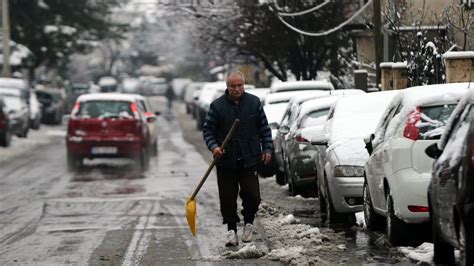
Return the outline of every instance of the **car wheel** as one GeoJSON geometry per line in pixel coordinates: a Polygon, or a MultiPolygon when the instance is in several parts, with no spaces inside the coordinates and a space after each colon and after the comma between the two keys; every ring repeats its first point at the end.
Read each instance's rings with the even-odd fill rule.
{"type": "Polygon", "coordinates": [[[284,173],[282,171],[278,170],[276,172],[276,180],[277,184],[282,185],[286,184],[285,183],[284,173]]]}
{"type": "Polygon", "coordinates": [[[27,138],[29,130],[29,126],[27,126],[24,128],[23,129],[19,137],[22,138],[27,138]]]}
{"type": "Polygon", "coordinates": [[[145,149],[143,149],[139,156],[139,158],[138,163],[141,171],[143,172],[149,169],[149,155],[147,150],[145,149]]]}
{"type": "Polygon", "coordinates": [[[393,245],[398,246],[402,244],[405,239],[405,226],[404,222],[399,219],[395,214],[394,206],[392,196],[387,196],[386,205],[387,214],[386,217],[386,229],[387,237],[389,241],[393,245]]]}
{"type": "Polygon", "coordinates": [[[369,191],[367,182],[365,180],[363,188],[363,201],[364,199],[363,206],[364,216],[366,227],[371,230],[378,230],[382,228],[383,228],[384,222],[383,217],[375,212],[373,206],[371,199],[370,191],[369,191]]]}
{"type": "Polygon", "coordinates": [[[74,171],[82,167],[82,158],[73,155],[69,153],[67,153],[67,166],[69,171],[74,171]]]}
{"type": "Polygon", "coordinates": [[[155,157],[158,155],[158,145],[157,140],[152,144],[151,150],[151,154],[154,158],[155,157]]]}
{"type": "Polygon", "coordinates": [[[473,265],[474,263],[474,238],[473,233],[469,234],[464,225],[464,221],[461,221],[459,227],[459,239],[460,261],[460,265],[473,265]]]}
{"type": "Polygon", "coordinates": [[[7,130],[5,133],[1,134],[0,135],[0,145],[4,147],[9,147],[11,142],[11,133],[7,130]]]}
{"type": "Polygon", "coordinates": [[[321,189],[318,185],[318,196],[320,212],[320,217],[322,222],[325,223],[326,221],[327,216],[326,209],[326,204],[325,199],[321,191],[321,189]]]}
{"type": "MultiPolygon", "coordinates": [[[[331,197],[329,191],[329,189],[326,184],[325,191],[326,189],[326,196],[325,200],[326,206],[325,205],[326,213],[326,221],[327,225],[333,224],[339,222],[341,219],[341,215],[336,212],[332,202],[331,197]]],[[[327,180],[326,183],[327,185],[327,180]]]]}
{"type": "MultiPolygon", "coordinates": [[[[432,210],[432,207],[429,200],[428,205],[429,204],[430,219],[432,228],[432,234],[433,248],[434,252],[433,261],[436,265],[440,264],[441,265],[453,265],[455,261],[454,252],[454,248],[450,245],[444,242],[441,236],[441,233],[438,226],[436,215],[432,210]]],[[[429,195],[428,198],[429,199],[429,195]]]]}

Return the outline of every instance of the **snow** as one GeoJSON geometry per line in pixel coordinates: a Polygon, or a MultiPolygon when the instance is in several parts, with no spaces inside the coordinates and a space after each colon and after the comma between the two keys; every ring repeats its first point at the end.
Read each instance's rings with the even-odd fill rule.
{"type": "Polygon", "coordinates": [[[135,97],[135,95],[130,94],[110,93],[95,93],[93,94],[85,94],[78,97],[77,101],[81,102],[97,100],[102,100],[121,101],[134,101],[135,97]]]}
{"type": "Polygon", "coordinates": [[[431,243],[426,243],[426,242],[415,248],[411,247],[400,247],[399,246],[398,251],[405,255],[407,257],[413,260],[424,263],[431,264],[433,260],[434,251],[433,250],[433,244],[431,243]]]}
{"type": "Polygon", "coordinates": [[[277,83],[272,84],[270,91],[272,93],[294,90],[334,90],[334,89],[333,85],[328,81],[319,80],[315,81],[292,81],[277,83]]]}
{"type": "Polygon", "coordinates": [[[101,86],[112,86],[117,84],[117,80],[113,77],[112,77],[106,76],[108,77],[103,77],[98,81],[98,85],[101,86]]]}
{"type": "Polygon", "coordinates": [[[391,62],[382,62],[381,64],[380,62],[380,67],[383,68],[391,68],[393,63],[391,62]]]}
{"type": "Polygon", "coordinates": [[[72,35],[77,32],[77,29],[73,27],[65,25],[59,25],[61,26],[53,25],[46,25],[43,30],[46,34],[55,33],[57,32],[60,33],[67,35],[72,35]]]}
{"type": "Polygon", "coordinates": [[[405,62],[397,62],[392,64],[392,68],[407,68],[407,61],[403,61],[405,62]]]}
{"type": "Polygon", "coordinates": [[[474,51],[451,51],[443,54],[444,59],[461,59],[474,58],[474,51]]]}
{"type": "Polygon", "coordinates": [[[357,212],[356,214],[355,212],[356,218],[356,224],[361,227],[364,228],[366,228],[364,212],[357,212]]]}
{"type": "Polygon", "coordinates": [[[299,95],[308,95],[308,91],[287,91],[289,92],[271,93],[270,93],[265,96],[264,105],[275,103],[286,102],[288,102],[293,98],[299,95]]]}
{"type": "Polygon", "coordinates": [[[389,103],[394,96],[400,92],[397,91],[384,91],[358,95],[354,95],[346,98],[340,98],[333,107],[334,111],[334,116],[330,121],[329,133],[330,131],[329,144],[331,145],[338,141],[357,138],[362,139],[366,136],[374,132],[382,114],[389,103]]]}
{"type": "Polygon", "coordinates": [[[251,244],[245,244],[244,246],[237,251],[233,252],[232,251],[228,251],[223,254],[223,257],[227,259],[242,259],[259,258],[267,254],[263,251],[258,249],[255,245],[251,244]]]}

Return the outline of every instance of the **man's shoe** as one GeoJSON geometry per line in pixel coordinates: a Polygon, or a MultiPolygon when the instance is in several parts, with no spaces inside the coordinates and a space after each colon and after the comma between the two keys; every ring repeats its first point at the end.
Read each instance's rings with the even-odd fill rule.
{"type": "Polygon", "coordinates": [[[238,237],[235,231],[233,230],[229,230],[227,233],[227,241],[225,245],[225,246],[229,247],[230,246],[237,246],[239,244],[238,241],[238,237]]]}
{"type": "Polygon", "coordinates": [[[244,227],[242,237],[242,241],[247,243],[252,241],[253,239],[253,225],[249,223],[246,223],[244,227]]]}

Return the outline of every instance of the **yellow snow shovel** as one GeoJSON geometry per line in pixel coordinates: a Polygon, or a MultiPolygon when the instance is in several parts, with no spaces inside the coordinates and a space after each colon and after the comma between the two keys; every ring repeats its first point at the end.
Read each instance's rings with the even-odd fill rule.
{"type": "MultiPolygon", "coordinates": [[[[194,237],[196,233],[196,203],[195,198],[197,194],[209,175],[216,163],[218,159],[214,158],[203,177],[191,196],[187,201],[186,206],[186,218],[191,231],[194,237]]],[[[224,140],[221,147],[224,149],[227,144],[232,137],[234,133],[240,122],[240,120],[236,119],[233,124],[230,130],[224,140]]]]}

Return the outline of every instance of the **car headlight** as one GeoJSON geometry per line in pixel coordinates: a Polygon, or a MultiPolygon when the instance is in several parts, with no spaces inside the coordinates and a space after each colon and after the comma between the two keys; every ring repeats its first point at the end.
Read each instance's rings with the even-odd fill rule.
{"type": "Polygon", "coordinates": [[[337,177],[363,177],[364,175],[364,167],[360,166],[349,166],[344,165],[340,166],[336,166],[334,169],[334,176],[337,177]]]}

